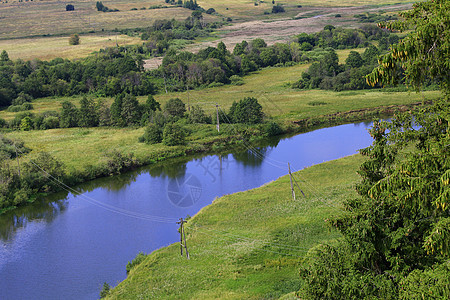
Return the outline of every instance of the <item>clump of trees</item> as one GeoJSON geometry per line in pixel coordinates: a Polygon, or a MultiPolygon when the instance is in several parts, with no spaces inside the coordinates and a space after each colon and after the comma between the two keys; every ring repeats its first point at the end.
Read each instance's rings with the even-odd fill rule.
{"type": "Polygon", "coordinates": [[[97,1],[96,3],[96,7],[97,11],[104,12],[116,12],[120,10],[117,9],[110,9],[104,5],[103,4],[101,1],[97,1]]]}
{"type": "Polygon", "coordinates": [[[348,90],[356,90],[372,88],[365,80],[365,76],[370,73],[377,64],[377,57],[382,52],[375,46],[372,45],[360,55],[357,51],[351,51],[344,64],[339,65],[338,57],[334,49],[329,48],[320,61],[312,63],[306,72],[303,72],[300,79],[293,84],[292,87],[301,89],[310,88],[318,88],[337,91],[348,90]]]}
{"type": "Polygon", "coordinates": [[[360,198],[346,200],[344,204],[344,212],[327,222],[342,233],[343,237],[333,244],[317,246],[308,256],[300,273],[304,283],[299,296],[306,299],[336,298],[357,299],[379,298],[386,299],[447,299],[450,294],[450,196],[450,144],[448,120],[450,113],[450,69],[447,55],[450,50],[448,42],[450,1],[434,0],[414,4],[413,10],[401,13],[405,21],[381,24],[386,28],[401,30],[415,28],[413,32],[397,44],[385,55],[380,58],[380,64],[367,78],[370,85],[381,84],[386,85],[407,82],[419,90],[428,77],[440,83],[442,98],[431,106],[417,111],[395,116],[391,122],[375,122],[370,132],[374,140],[373,145],[360,151],[367,159],[360,168],[361,181],[357,187],[360,198]]]}

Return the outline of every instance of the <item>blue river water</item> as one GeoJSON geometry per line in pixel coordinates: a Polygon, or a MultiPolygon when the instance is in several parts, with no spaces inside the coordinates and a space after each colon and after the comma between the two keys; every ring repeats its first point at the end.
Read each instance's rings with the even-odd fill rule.
{"type": "Polygon", "coordinates": [[[183,160],[177,159],[117,176],[100,179],[78,186],[67,192],[55,194],[34,204],[0,216],[0,299],[97,299],[104,282],[114,286],[126,278],[125,265],[141,251],[146,253],[178,241],[177,218],[195,215],[201,208],[211,203],[216,197],[257,187],[287,174],[288,161],[293,170],[299,170],[312,165],[354,154],[360,149],[370,145],[372,140],[367,131],[371,123],[357,123],[321,129],[287,138],[275,139],[255,148],[251,145],[244,151],[219,155],[211,155],[183,160]]]}

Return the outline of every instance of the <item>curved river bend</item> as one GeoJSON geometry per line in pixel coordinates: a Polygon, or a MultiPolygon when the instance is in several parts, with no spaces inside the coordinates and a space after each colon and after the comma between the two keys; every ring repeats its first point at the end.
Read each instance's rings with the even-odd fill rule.
{"type": "Polygon", "coordinates": [[[97,299],[104,282],[114,285],[126,278],[125,265],[141,251],[147,253],[164,246],[178,241],[179,236],[175,222],[178,218],[196,214],[203,207],[211,203],[216,197],[254,188],[287,174],[287,162],[295,170],[356,153],[358,149],[369,146],[372,140],[367,131],[370,123],[357,123],[322,129],[288,138],[274,140],[259,148],[220,156],[212,155],[185,161],[167,162],[118,176],[96,180],[76,187],[77,193],[60,193],[25,208],[0,216],[0,299],[97,299]]]}

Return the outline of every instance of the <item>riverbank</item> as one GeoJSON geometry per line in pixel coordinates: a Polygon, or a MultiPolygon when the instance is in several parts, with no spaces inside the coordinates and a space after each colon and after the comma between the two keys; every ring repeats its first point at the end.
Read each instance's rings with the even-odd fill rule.
{"type": "MultiPolygon", "coordinates": [[[[35,161],[41,151],[50,153],[64,165],[65,173],[59,180],[70,186],[95,179],[125,172],[141,166],[149,165],[169,159],[199,154],[217,153],[234,149],[247,147],[250,142],[255,147],[267,137],[267,124],[252,125],[232,124],[221,124],[221,131],[217,132],[214,125],[202,124],[184,124],[191,133],[185,146],[166,146],[162,144],[150,145],[138,143],[138,139],[144,132],[144,128],[80,128],[58,129],[39,131],[16,131],[10,133],[6,136],[23,140],[30,149],[39,149],[39,152],[33,151],[20,160],[24,162],[31,160],[35,161]]],[[[314,116],[294,122],[285,121],[281,123],[279,134],[295,134],[323,127],[340,125],[350,122],[365,121],[405,111],[419,108],[423,105],[428,105],[432,102],[428,101],[397,105],[382,106],[374,108],[366,108],[324,115],[314,116]]],[[[1,208],[0,214],[27,203],[33,202],[36,197],[30,197],[26,202],[1,208]]],[[[11,168],[16,167],[13,163],[11,168]]]]}
{"type": "Polygon", "coordinates": [[[189,260],[180,255],[179,242],[158,250],[147,256],[143,262],[132,269],[126,279],[113,289],[108,298],[113,299],[163,298],[168,299],[192,299],[219,298],[224,299],[275,298],[294,293],[302,286],[297,273],[303,257],[317,245],[326,242],[331,242],[340,236],[337,232],[329,230],[326,225],[326,218],[333,214],[338,214],[343,201],[356,196],[354,186],[359,178],[356,172],[363,159],[359,154],[307,168],[295,174],[305,198],[296,187],[297,200],[293,200],[291,195],[289,177],[285,176],[259,188],[222,197],[203,209],[186,224],[187,244],[190,256],[189,260]]]}

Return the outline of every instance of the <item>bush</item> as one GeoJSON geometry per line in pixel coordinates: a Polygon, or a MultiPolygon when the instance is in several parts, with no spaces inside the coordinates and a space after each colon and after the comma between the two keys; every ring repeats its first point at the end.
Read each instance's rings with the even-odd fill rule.
{"type": "Polygon", "coordinates": [[[206,10],[206,14],[212,14],[216,12],[214,8],[208,8],[210,9],[206,10]]]}
{"type": "Polygon", "coordinates": [[[244,82],[242,78],[240,76],[236,75],[232,75],[230,78],[231,83],[232,85],[236,85],[239,86],[244,84],[244,82]]]}
{"type": "Polygon", "coordinates": [[[194,105],[191,109],[188,118],[190,123],[211,123],[211,118],[208,116],[206,114],[202,108],[198,105],[194,105]]]}
{"type": "Polygon", "coordinates": [[[80,39],[78,34],[74,34],[70,36],[69,41],[69,45],[79,45],[80,43],[80,39]]]}
{"type": "Polygon", "coordinates": [[[275,136],[279,135],[283,133],[283,131],[279,125],[279,124],[275,122],[271,122],[267,124],[266,124],[264,129],[265,131],[265,135],[269,137],[275,136]]]}
{"type": "Polygon", "coordinates": [[[257,124],[262,122],[263,118],[262,106],[258,102],[256,98],[251,97],[247,97],[237,102],[233,102],[229,112],[229,116],[233,123],[257,124]]]}
{"type": "Polygon", "coordinates": [[[185,130],[181,125],[169,123],[165,125],[163,133],[163,144],[168,145],[166,146],[184,145],[186,141],[185,140],[187,134],[185,130]]]}
{"type": "Polygon", "coordinates": [[[139,138],[139,142],[144,142],[148,144],[154,144],[162,142],[162,132],[161,127],[157,126],[159,125],[153,124],[152,123],[147,126],[145,130],[144,135],[139,138]]]}
{"type": "Polygon", "coordinates": [[[59,122],[60,122],[58,117],[53,116],[49,116],[49,117],[44,118],[42,123],[40,127],[40,129],[44,129],[43,130],[47,129],[51,129],[58,128],[59,126],[59,122]]]}
{"type": "Polygon", "coordinates": [[[10,112],[14,112],[25,111],[33,109],[33,107],[31,103],[25,103],[21,105],[12,105],[8,107],[7,111],[10,112]]]}
{"type": "Polygon", "coordinates": [[[164,108],[164,112],[165,112],[172,116],[177,117],[183,117],[186,111],[185,104],[178,98],[172,98],[165,104],[164,108]]]}
{"type": "Polygon", "coordinates": [[[272,9],[272,13],[281,13],[285,12],[285,10],[282,6],[277,4],[278,5],[273,6],[272,9]]]}
{"type": "Polygon", "coordinates": [[[121,174],[121,173],[129,170],[133,167],[138,164],[138,161],[135,159],[133,154],[131,153],[127,155],[122,154],[122,153],[117,150],[113,150],[106,152],[104,156],[106,159],[106,171],[111,175],[117,174],[121,174]]]}
{"type": "Polygon", "coordinates": [[[66,7],[66,11],[74,11],[75,10],[74,5],[70,4],[67,4],[66,7]]]}
{"type": "Polygon", "coordinates": [[[135,258],[130,262],[126,265],[126,270],[127,274],[135,267],[145,260],[145,259],[147,255],[142,252],[139,252],[135,258]]]}
{"type": "Polygon", "coordinates": [[[17,98],[14,99],[11,104],[15,106],[21,105],[25,103],[31,102],[33,99],[33,97],[23,92],[20,92],[17,97],[17,98]]]}

